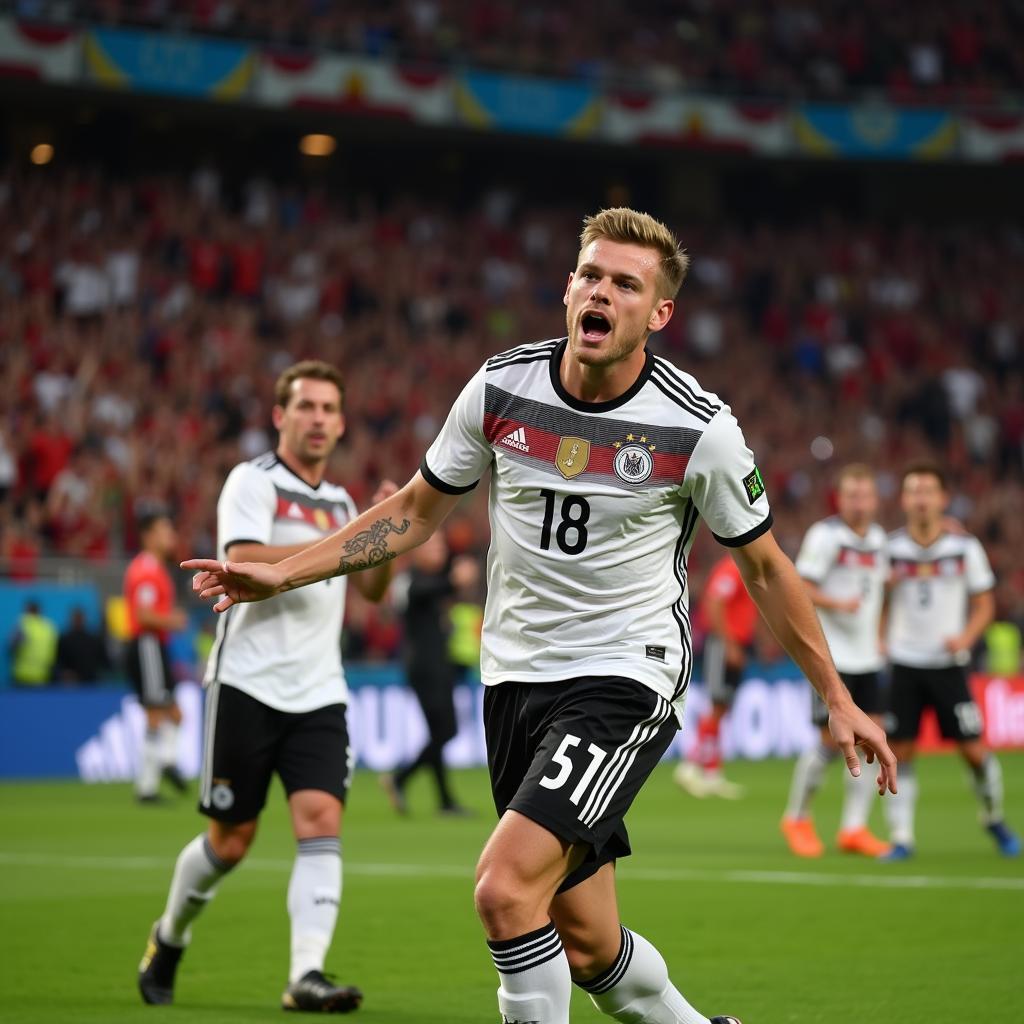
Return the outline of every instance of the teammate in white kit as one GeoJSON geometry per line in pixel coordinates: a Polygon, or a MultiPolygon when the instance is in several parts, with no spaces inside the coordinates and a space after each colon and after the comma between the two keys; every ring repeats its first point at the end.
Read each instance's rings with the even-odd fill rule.
{"type": "MultiPolygon", "coordinates": [[[[176,969],[190,938],[190,924],[211,899],[221,878],[244,857],[254,838],[272,774],[278,772],[287,795],[297,851],[288,891],[288,909],[291,920],[291,966],[281,1005],[290,1010],[345,1012],[358,1007],[362,994],[355,987],[335,985],[321,973],[337,917],[341,893],[340,823],[352,766],[345,713],[348,692],[339,655],[347,580],[329,579],[271,604],[240,606],[221,618],[208,664],[200,811],[210,818],[209,829],[186,846],[178,858],[165,911],[154,927],[140,968],[139,988],[147,1003],[171,1003],[176,969]]],[[[292,365],[277,381],[273,422],[280,435],[277,450],[233,468],[218,501],[218,546],[221,559],[232,557],[271,564],[301,552],[358,516],[348,491],[323,479],[329,457],[344,430],[342,377],[334,367],[315,360],[292,365]]],[[[389,583],[391,567],[383,564],[353,581],[368,599],[380,600],[389,583]]],[[[374,498],[375,503],[396,492],[396,486],[385,481],[374,498]]]]}
{"type": "Polygon", "coordinates": [[[859,772],[856,742],[880,759],[879,787],[895,789],[895,762],[881,729],[856,707],[836,673],[803,584],[770,534],[771,518],[760,474],[730,409],[695,381],[646,349],[646,339],[669,321],[688,260],[667,228],[647,215],[616,208],[586,219],[578,261],[564,292],[569,337],[513,349],[489,360],[466,386],[414,478],[398,493],[313,549],[272,566],[197,559],[182,564],[197,571],[193,587],[221,610],[385,562],[424,540],[489,467],[492,535],[481,659],[489,767],[499,821],[479,860],[475,901],[499,975],[498,1005],[505,1023],[568,1024],[572,981],[589,993],[598,1009],[620,1021],[653,1024],[709,1024],[674,987],[658,949],[618,921],[613,862],[631,851],[622,817],[678,729],[691,668],[686,559],[700,517],[736,558],[765,618],[829,704],[832,731],[854,773],[859,772]]]}
{"type": "Polygon", "coordinates": [[[886,807],[893,847],[883,859],[905,860],[914,854],[914,817],[917,789],[913,760],[922,711],[932,706],[944,738],[955,740],[973,776],[975,791],[981,805],[981,821],[1005,856],[1018,856],[1021,842],[1003,821],[1003,782],[1000,764],[982,740],[983,723],[980,710],[969,692],[966,669],[971,650],[993,618],[995,579],[980,541],[969,534],[946,532],[943,519],[948,497],[943,469],[932,463],[918,463],[905,470],[901,499],[908,526],[890,535],[891,587],[889,596],[887,641],[891,668],[891,713],[894,719],[893,746],[905,768],[899,795],[886,807]]]}
{"type": "MultiPolygon", "coordinates": [[[[881,725],[884,704],[880,676],[884,663],[879,631],[888,567],[885,530],[875,522],[878,510],[878,496],[873,472],[864,464],[850,464],[840,471],[837,481],[837,515],[815,523],[806,534],[795,564],[817,610],[835,664],[857,705],[881,725]]],[[[829,712],[817,694],[812,695],[812,720],[820,730],[820,743],[800,756],[795,767],[788,804],[780,827],[794,855],[816,858],[824,853],[824,846],[815,830],[809,807],[830,762],[840,755],[827,726],[829,712]]],[[[867,826],[873,792],[869,778],[847,776],[837,844],[841,851],[876,857],[889,851],[889,845],[872,834],[867,826]]]]}

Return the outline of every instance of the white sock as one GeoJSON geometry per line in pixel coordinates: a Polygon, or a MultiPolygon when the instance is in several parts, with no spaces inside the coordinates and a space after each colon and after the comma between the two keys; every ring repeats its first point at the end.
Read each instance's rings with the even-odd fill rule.
{"type": "Polygon", "coordinates": [[[691,1006],[670,981],[665,961],[655,947],[643,937],[622,926],[622,944],[616,961],[601,974],[587,982],[577,983],[589,993],[594,1004],[601,1012],[625,1024],[710,1024],[709,1020],[691,1006]]]}
{"type": "Polygon", "coordinates": [[[159,925],[159,933],[162,940],[170,945],[184,946],[189,943],[191,936],[189,925],[198,916],[215,894],[217,883],[232,867],[216,855],[211,846],[207,835],[203,834],[196,837],[184,847],[177,859],[166,906],[159,925]]]}
{"type": "Polygon", "coordinates": [[[156,729],[147,728],[144,735],[140,755],[139,769],[136,781],[136,791],[138,796],[153,796],[158,792],[161,774],[159,735],[156,729]]]}
{"type": "Polygon", "coordinates": [[[333,935],[340,905],[342,886],[341,841],[334,835],[299,840],[288,890],[287,905],[291,923],[291,961],[288,980],[293,983],[311,970],[322,970],[333,935]]]}
{"type": "Polygon", "coordinates": [[[1003,809],[1003,777],[1000,763],[993,754],[989,753],[977,771],[972,768],[975,792],[982,806],[982,818],[985,825],[1002,822],[1004,814],[1003,809]]]}
{"type": "Polygon", "coordinates": [[[914,846],[914,823],[918,786],[913,764],[906,763],[901,765],[899,771],[898,790],[897,794],[888,794],[883,801],[890,832],[890,838],[893,843],[914,846]]]}
{"type": "Polygon", "coordinates": [[[789,798],[785,814],[789,818],[802,818],[808,815],[811,801],[821,783],[825,771],[838,752],[820,742],[816,747],[806,751],[799,758],[794,769],[789,798]]]}
{"type": "Polygon", "coordinates": [[[854,777],[845,770],[844,797],[840,826],[841,830],[858,829],[866,827],[870,813],[872,799],[876,792],[875,779],[877,773],[873,770],[875,766],[863,763],[860,777],[854,777]]]}
{"type": "Polygon", "coordinates": [[[560,938],[552,923],[511,940],[488,941],[488,946],[499,974],[498,1005],[505,1024],[569,1024],[569,1011],[571,984],[569,967],[560,938]]]}
{"type": "Polygon", "coordinates": [[[178,756],[178,738],[179,726],[172,721],[166,720],[160,723],[158,730],[158,741],[159,759],[161,767],[177,766],[178,756]]]}

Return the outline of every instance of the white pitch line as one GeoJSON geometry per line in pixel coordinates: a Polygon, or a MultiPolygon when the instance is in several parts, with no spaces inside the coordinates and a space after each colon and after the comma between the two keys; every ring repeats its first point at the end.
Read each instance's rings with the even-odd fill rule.
{"type": "MultiPolygon", "coordinates": [[[[882,874],[835,874],[820,872],[757,870],[718,870],[681,868],[653,869],[624,865],[619,871],[624,880],[640,882],[673,882],[694,881],[731,884],[792,885],[849,888],[972,890],[1024,892],[1024,878],[882,874]]],[[[78,869],[121,870],[170,869],[172,858],[149,856],[99,856],[40,853],[11,853],[0,851],[0,865],[78,869]]],[[[429,865],[346,861],[346,874],[375,877],[440,878],[470,879],[473,875],[472,866],[437,864],[429,865]]],[[[252,858],[244,862],[248,871],[284,872],[293,867],[291,860],[252,858]]]]}

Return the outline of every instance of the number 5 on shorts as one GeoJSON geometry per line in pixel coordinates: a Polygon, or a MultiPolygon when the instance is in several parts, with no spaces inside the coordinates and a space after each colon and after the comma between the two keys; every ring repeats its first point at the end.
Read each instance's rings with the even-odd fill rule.
{"type": "MultiPolygon", "coordinates": [[[[573,770],[574,766],[567,753],[569,748],[578,746],[581,741],[580,737],[566,733],[552,757],[552,762],[559,767],[555,776],[542,778],[539,783],[542,787],[556,791],[566,784],[573,770]]],[[[587,748],[592,759],[569,798],[572,805],[578,805],[600,766],[607,757],[606,751],[591,742],[587,748]]]]}

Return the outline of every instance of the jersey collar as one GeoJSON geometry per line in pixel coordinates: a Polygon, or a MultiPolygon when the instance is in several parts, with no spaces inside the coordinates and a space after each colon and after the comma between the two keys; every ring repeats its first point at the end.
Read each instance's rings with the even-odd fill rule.
{"type": "Polygon", "coordinates": [[[276,464],[281,466],[290,473],[305,486],[314,491],[318,490],[323,482],[323,478],[315,485],[310,484],[302,477],[275,451],[275,456],[276,464]]]}
{"type": "Polygon", "coordinates": [[[588,402],[571,395],[564,387],[560,378],[560,365],[568,344],[568,338],[564,338],[553,352],[549,364],[550,380],[556,395],[567,405],[577,411],[593,413],[604,413],[621,407],[637,395],[648,381],[655,366],[654,358],[649,349],[645,350],[645,363],[637,378],[629,388],[616,398],[601,402],[588,402]]]}

